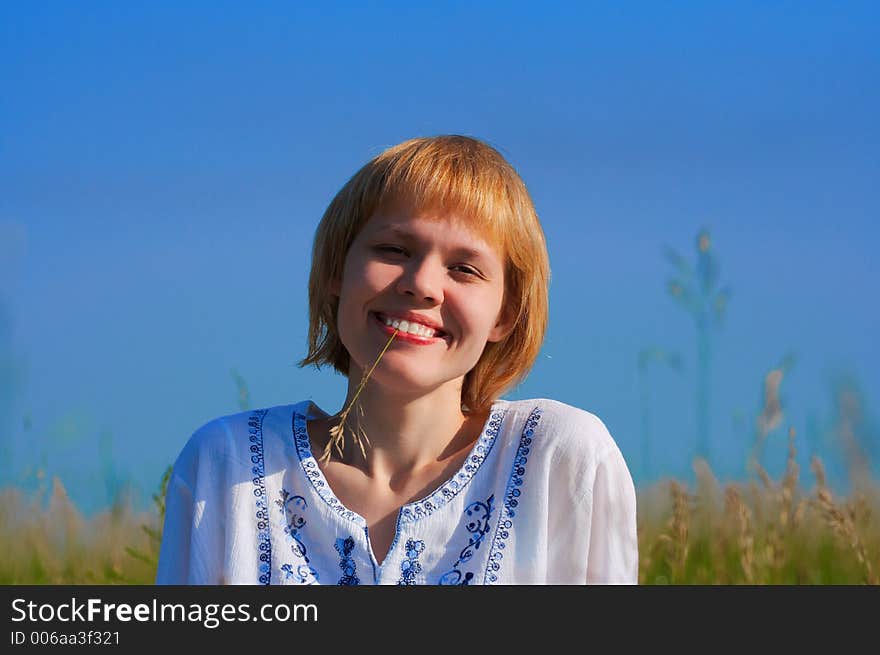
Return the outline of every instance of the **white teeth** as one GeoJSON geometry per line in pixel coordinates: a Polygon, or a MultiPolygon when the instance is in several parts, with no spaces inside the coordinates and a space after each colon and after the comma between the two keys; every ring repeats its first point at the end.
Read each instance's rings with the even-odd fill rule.
{"type": "Polygon", "coordinates": [[[396,319],[391,319],[385,316],[384,320],[385,324],[401,331],[423,337],[430,338],[437,336],[437,332],[433,329],[417,323],[410,323],[409,321],[396,319]]]}

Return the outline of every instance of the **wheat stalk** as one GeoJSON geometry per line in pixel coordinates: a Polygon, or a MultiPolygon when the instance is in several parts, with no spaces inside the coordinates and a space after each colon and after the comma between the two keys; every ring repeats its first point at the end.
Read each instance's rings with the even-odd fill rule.
{"type": "Polygon", "coordinates": [[[753,465],[755,470],[759,476],[762,482],[765,489],[772,492],[774,488],[774,484],[769,474],[765,468],[758,462],[754,460],[753,465]]]}
{"type": "Polygon", "coordinates": [[[877,585],[880,581],[874,575],[870,559],[850,514],[842,510],[834,503],[832,495],[825,481],[824,468],[820,460],[815,455],[812,459],[811,466],[818,482],[817,486],[815,503],[820,510],[829,526],[842,538],[847,542],[864,568],[864,581],[870,585],[877,585]]]}
{"type": "Polygon", "coordinates": [[[690,508],[688,495],[686,489],[674,480],[670,484],[670,491],[673,502],[673,512],[667,523],[667,533],[660,538],[668,546],[667,553],[671,549],[674,560],[672,564],[677,579],[683,579],[688,553],[688,528],[690,508]]]}
{"type": "Polygon", "coordinates": [[[735,519],[738,530],[738,539],[740,550],[740,562],[746,583],[753,584],[754,580],[754,537],[752,533],[750,513],[735,486],[728,486],[726,493],[727,510],[735,519]]]}
{"type": "Polygon", "coordinates": [[[363,407],[357,401],[360,394],[370,377],[373,371],[400,329],[396,327],[392,334],[377,358],[370,368],[363,376],[356,392],[348,406],[341,412],[339,423],[329,429],[330,438],[320,459],[325,463],[329,462],[334,446],[342,459],[343,455],[344,437],[346,422],[351,409],[356,405],[358,409],[357,430],[351,430],[354,442],[360,447],[363,456],[366,460],[366,454],[363,444],[364,440],[370,445],[369,440],[361,424],[361,419],[364,415],[363,407]]]}
{"type": "Polygon", "coordinates": [[[794,528],[795,520],[795,515],[793,511],[794,501],[794,497],[797,491],[797,487],[799,475],[799,467],[796,461],[796,450],[794,446],[795,428],[790,426],[789,433],[788,457],[786,471],[781,486],[781,500],[780,523],[784,530],[790,525],[794,528]]]}

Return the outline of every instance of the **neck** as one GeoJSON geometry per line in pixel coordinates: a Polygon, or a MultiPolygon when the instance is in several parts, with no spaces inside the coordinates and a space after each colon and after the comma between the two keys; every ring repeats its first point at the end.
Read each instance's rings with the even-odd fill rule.
{"type": "MultiPolygon", "coordinates": [[[[365,385],[347,415],[342,461],[363,471],[368,477],[379,480],[404,478],[443,466],[448,460],[471,446],[484,422],[484,416],[465,416],[461,411],[461,388],[460,380],[439,387],[429,393],[412,396],[391,393],[386,389],[374,384],[365,385]],[[365,457],[351,435],[362,430],[366,433],[369,443],[364,442],[365,457]]],[[[343,409],[350,406],[359,386],[359,377],[349,376],[349,389],[343,409]]],[[[330,426],[337,425],[342,414],[342,409],[330,419],[330,426]]],[[[338,453],[334,450],[334,458],[339,458],[338,453]]]]}

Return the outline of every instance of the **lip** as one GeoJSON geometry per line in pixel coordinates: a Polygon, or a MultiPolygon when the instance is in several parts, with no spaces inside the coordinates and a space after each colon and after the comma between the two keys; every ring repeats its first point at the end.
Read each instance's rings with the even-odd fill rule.
{"type": "MultiPolygon", "coordinates": [[[[395,341],[400,340],[407,343],[411,343],[417,345],[429,345],[444,342],[449,343],[451,337],[447,334],[442,336],[428,337],[424,337],[398,330],[395,341]]],[[[394,333],[395,329],[391,326],[387,326],[384,321],[380,318],[376,312],[370,312],[373,321],[386,335],[390,335],[394,333]]]]}
{"type": "Polygon", "coordinates": [[[442,333],[446,333],[442,326],[431,318],[430,317],[421,315],[415,312],[407,311],[392,311],[387,313],[380,311],[376,311],[377,314],[383,314],[399,320],[406,320],[410,322],[414,322],[442,333]]]}

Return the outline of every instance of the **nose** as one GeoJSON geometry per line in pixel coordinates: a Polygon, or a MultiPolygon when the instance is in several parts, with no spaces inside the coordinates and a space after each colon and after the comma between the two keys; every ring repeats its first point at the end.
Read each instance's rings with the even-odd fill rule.
{"type": "Polygon", "coordinates": [[[405,267],[397,283],[397,292],[415,297],[419,301],[425,300],[436,304],[443,300],[442,283],[446,271],[443,266],[433,261],[429,256],[421,259],[412,258],[405,267]]]}

